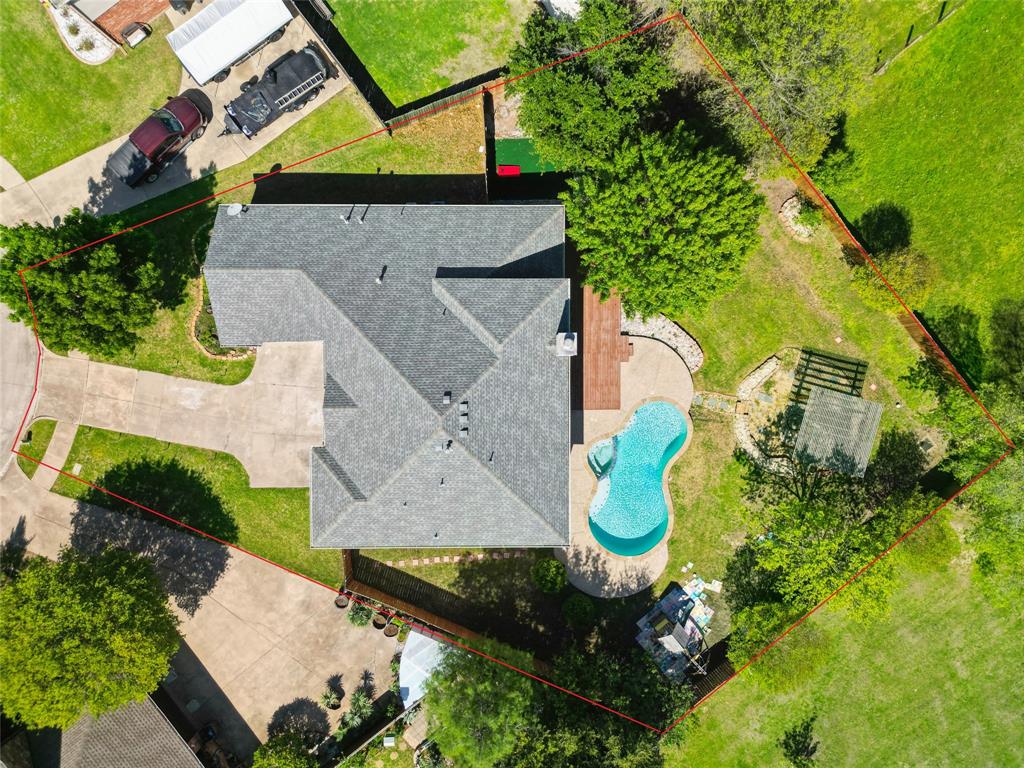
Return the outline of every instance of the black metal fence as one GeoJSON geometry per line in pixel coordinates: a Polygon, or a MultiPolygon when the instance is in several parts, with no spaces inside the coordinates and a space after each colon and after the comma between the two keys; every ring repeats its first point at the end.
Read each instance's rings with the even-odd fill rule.
{"type": "Polygon", "coordinates": [[[944,0],[934,3],[931,8],[916,18],[907,28],[898,32],[876,51],[873,71],[877,73],[882,72],[894,58],[934,28],[956,10],[960,8],[966,0],[944,0]]]}

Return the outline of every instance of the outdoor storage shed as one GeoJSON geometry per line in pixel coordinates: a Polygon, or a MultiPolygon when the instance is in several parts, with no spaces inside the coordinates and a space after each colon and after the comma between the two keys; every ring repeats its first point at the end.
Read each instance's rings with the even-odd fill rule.
{"type": "Polygon", "coordinates": [[[170,33],[166,39],[186,70],[197,83],[202,85],[243,57],[291,20],[291,15],[283,0],[216,0],[211,5],[170,33]]]}

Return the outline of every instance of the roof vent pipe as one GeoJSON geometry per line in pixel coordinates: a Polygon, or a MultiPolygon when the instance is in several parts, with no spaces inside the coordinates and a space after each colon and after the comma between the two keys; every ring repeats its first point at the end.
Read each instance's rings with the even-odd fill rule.
{"type": "Polygon", "coordinates": [[[387,270],[387,265],[385,264],[382,269],[379,275],[375,278],[375,282],[377,285],[381,285],[387,270]]]}

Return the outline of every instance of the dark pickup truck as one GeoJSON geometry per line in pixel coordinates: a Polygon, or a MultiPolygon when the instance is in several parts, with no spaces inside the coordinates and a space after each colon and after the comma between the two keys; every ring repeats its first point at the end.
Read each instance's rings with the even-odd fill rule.
{"type": "Polygon", "coordinates": [[[226,105],[225,125],[224,134],[243,134],[249,139],[284,113],[300,109],[317,96],[325,86],[326,80],[332,76],[324,55],[313,42],[297,52],[290,51],[270,65],[258,81],[244,83],[241,95],[226,105]]]}
{"type": "Polygon", "coordinates": [[[183,152],[188,145],[203,134],[207,120],[201,110],[187,96],[172,97],[162,108],[154,111],[108,159],[107,166],[116,178],[133,187],[142,182],[151,183],[157,180],[161,171],[183,152]]]}

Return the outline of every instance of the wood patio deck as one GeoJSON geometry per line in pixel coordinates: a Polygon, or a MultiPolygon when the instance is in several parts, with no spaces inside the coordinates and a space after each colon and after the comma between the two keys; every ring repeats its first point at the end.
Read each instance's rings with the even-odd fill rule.
{"type": "Polygon", "coordinates": [[[620,364],[629,359],[631,348],[627,337],[621,334],[620,324],[621,312],[621,301],[614,296],[603,302],[589,286],[584,286],[582,291],[583,311],[582,353],[583,361],[583,410],[617,410],[620,406],[620,364]]]}

